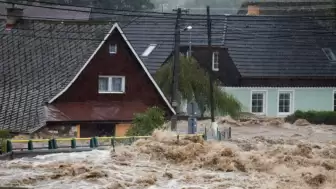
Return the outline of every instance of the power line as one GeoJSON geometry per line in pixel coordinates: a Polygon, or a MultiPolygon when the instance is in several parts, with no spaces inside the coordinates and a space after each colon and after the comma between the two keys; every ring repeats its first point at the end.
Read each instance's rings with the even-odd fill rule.
{"type": "MultiPolygon", "coordinates": [[[[85,6],[75,5],[63,3],[57,3],[49,2],[38,0],[39,1],[33,0],[26,0],[24,1],[35,3],[40,3],[52,5],[63,6],[73,7],[82,8],[86,8],[95,9],[111,11],[129,12],[136,13],[141,13],[158,14],[156,13],[171,15],[175,16],[177,14],[173,13],[165,13],[153,11],[139,11],[127,9],[117,9],[105,8],[90,6],[85,6]]],[[[16,4],[15,2],[14,4],[16,4]]]]}
{"type": "MultiPolygon", "coordinates": [[[[279,7],[259,7],[259,10],[263,11],[264,10],[291,10],[295,11],[306,10],[322,10],[331,9],[335,8],[335,6],[329,5],[318,5],[314,6],[282,6],[278,8],[279,7]]],[[[213,10],[242,10],[244,11],[249,9],[247,8],[228,8],[223,7],[219,8],[210,8],[213,10]]],[[[202,10],[207,8],[197,7],[192,7],[187,9],[202,10]]]]}
{"type": "MultiPolygon", "coordinates": [[[[292,41],[296,42],[301,43],[305,43],[310,42],[309,37],[312,35],[306,34],[297,35],[299,34],[282,35],[278,36],[280,35],[271,36],[267,34],[272,34],[272,31],[266,31],[263,33],[252,33],[248,31],[247,32],[239,30],[241,32],[231,32],[227,34],[231,41],[234,40],[238,40],[261,39],[271,39],[277,41],[285,40],[292,41]],[[254,37],[232,37],[232,35],[238,35],[241,34],[248,34],[254,37]],[[298,41],[298,37],[305,37],[305,41],[298,41]],[[292,38],[290,39],[284,39],[284,37],[292,38]]],[[[17,31],[29,31],[34,33],[29,35],[15,34],[12,33],[8,34],[1,34],[4,36],[8,35],[15,36],[27,37],[46,38],[58,39],[75,40],[83,40],[98,41],[102,41],[102,38],[93,38],[87,37],[89,38],[73,37],[58,37],[54,34],[65,33],[70,34],[89,34],[94,35],[95,33],[90,32],[74,31],[66,30],[68,31],[46,30],[42,30],[26,29],[18,28],[17,31]],[[39,32],[48,32],[51,37],[45,36],[36,36],[35,34],[39,32]]],[[[161,41],[172,42],[171,39],[162,39],[163,35],[169,37],[175,35],[172,33],[160,33],[155,35],[151,37],[152,41],[159,38],[161,41]]],[[[197,32],[192,41],[195,42],[204,42],[204,38],[198,35],[205,35],[205,33],[197,32]]],[[[128,35],[134,35],[143,36],[148,34],[136,32],[125,32],[121,33],[127,36],[128,35]]],[[[134,39],[131,41],[141,41],[145,41],[142,39],[134,39]]],[[[323,34],[333,33],[334,32],[319,32],[323,34]]],[[[105,35],[109,33],[98,33],[101,35],[105,35]]],[[[214,38],[220,40],[220,37],[214,38]]],[[[315,37],[314,40],[318,40],[315,37]]],[[[187,40],[182,40],[185,41],[187,40]]]]}
{"type": "MultiPolygon", "coordinates": [[[[333,34],[336,32],[326,30],[320,27],[319,28],[317,27],[305,29],[287,28],[282,28],[262,29],[264,30],[258,29],[262,26],[258,25],[255,27],[249,26],[249,30],[255,28],[259,30],[252,32],[248,30],[245,30],[245,28],[239,28],[232,26],[228,26],[227,30],[235,30],[240,32],[229,32],[229,34],[247,34],[266,35],[273,32],[286,31],[294,33],[296,33],[292,35],[288,35],[287,33],[287,36],[297,36],[299,35],[295,32],[300,32],[303,34],[300,35],[305,36],[310,35],[310,33],[323,34],[329,34],[329,33],[333,34]],[[304,33],[301,32],[311,32],[309,33],[304,33]]],[[[37,30],[24,28],[15,28],[16,30],[20,30],[36,32],[50,32],[69,33],[92,33],[91,31],[87,31],[63,30],[57,30],[53,28],[52,29],[52,24],[50,24],[48,29],[41,29],[37,30]]],[[[140,32],[148,32],[146,31],[141,30],[142,28],[138,29],[140,30],[135,31],[131,31],[127,32],[127,35],[137,34],[138,35],[145,34],[140,32]]],[[[164,32],[154,34],[157,36],[161,36],[174,35],[173,33],[168,31],[164,31],[164,32]]],[[[133,20],[128,22],[126,25],[130,27],[131,23],[136,22],[137,17],[133,20]]],[[[204,32],[194,32],[194,34],[204,34],[204,32]]],[[[103,26],[110,26],[107,24],[103,26]]],[[[99,33],[102,34],[108,34],[106,33],[99,33]]],[[[147,30],[149,28],[143,28],[147,30]]],[[[87,24],[88,25],[92,26],[93,25],[87,24]]],[[[148,26],[152,26],[154,25],[150,25],[148,26]]],[[[268,27],[264,27],[262,28],[266,28],[268,27]]],[[[261,36],[259,37],[263,37],[265,36],[261,36]]],[[[217,29],[219,30],[223,29],[221,28],[222,29],[217,29]]]]}
{"type": "MultiPolygon", "coordinates": [[[[66,8],[56,7],[52,7],[37,5],[32,5],[21,3],[15,3],[15,4],[33,7],[37,7],[51,9],[61,10],[73,12],[82,12],[90,14],[93,13],[97,13],[106,15],[123,16],[139,16],[155,18],[173,19],[175,15],[176,14],[170,13],[153,12],[131,11],[124,11],[116,10],[114,11],[125,12],[123,13],[108,13],[104,12],[94,11],[77,10],[66,8]],[[137,13],[136,15],[126,14],[124,14],[128,12],[137,13]],[[139,15],[139,13],[143,13],[147,13],[147,15],[139,15]],[[171,17],[166,17],[168,16],[173,16],[171,17]]],[[[275,17],[284,18],[288,17],[305,18],[309,18],[313,17],[318,18],[324,18],[328,17],[330,18],[334,18],[333,16],[329,16],[325,15],[322,16],[318,15],[314,16],[298,15],[283,15],[279,16],[271,15],[273,16],[267,15],[260,15],[256,17],[275,17]]],[[[206,21],[206,18],[204,14],[188,14],[190,15],[185,15],[183,16],[188,18],[183,18],[181,19],[188,20],[195,20],[202,21],[200,20],[206,21]],[[204,18],[197,18],[195,17],[200,16],[204,18]]],[[[240,15],[224,15],[225,16],[229,17],[227,18],[234,17],[250,17],[252,16],[240,15]]],[[[211,18],[211,20],[224,20],[224,18],[211,18]]],[[[0,1],[0,3],[13,4],[4,1],[0,1]]],[[[223,15],[218,15],[213,15],[213,17],[218,17],[223,15]]]]}
{"type": "MultiPolygon", "coordinates": [[[[91,6],[87,6],[75,5],[63,3],[57,3],[49,2],[38,0],[39,1],[33,0],[26,0],[24,1],[35,3],[42,3],[51,5],[66,6],[82,8],[87,8],[103,10],[114,11],[130,12],[143,13],[157,13],[171,15],[177,15],[174,13],[166,13],[154,11],[139,11],[128,9],[116,9],[97,7],[91,6]]],[[[332,9],[336,8],[335,6],[331,5],[317,5],[313,6],[305,5],[307,6],[290,6],[284,7],[286,6],[276,7],[259,7],[259,10],[286,10],[290,9],[294,10],[319,10],[332,9]],[[295,7],[299,8],[295,9],[295,7]]],[[[213,10],[247,10],[247,8],[227,8],[224,7],[220,8],[210,8],[213,10]]],[[[206,10],[206,7],[202,8],[196,7],[191,7],[190,10],[206,10]]],[[[202,14],[192,14],[195,15],[204,15],[202,14]]]]}
{"type": "MultiPolygon", "coordinates": [[[[138,14],[132,14],[134,15],[128,14],[124,14],[130,11],[123,11],[117,10],[115,11],[122,12],[124,13],[109,13],[97,11],[96,11],[76,10],[67,8],[55,7],[51,7],[40,5],[33,5],[22,3],[15,3],[15,4],[20,5],[32,7],[47,8],[47,9],[62,10],[72,12],[81,12],[90,14],[93,13],[97,13],[106,15],[123,16],[140,16],[156,18],[168,18],[163,15],[166,14],[166,16],[170,15],[172,16],[174,15],[175,17],[175,14],[169,13],[169,14],[164,13],[160,13],[160,15],[153,15],[155,14],[159,14],[156,12],[150,12],[152,13],[150,16],[148,12],[147,15],[139,15],[139,13],[142,13],[143,14],[147,12],[131,12],[132,13],[138,13],[138,14]]],[[[12,3],[9,3],[4,1],[0,1],[0,3],[10,4],[14,4],[12,3]]],[[[198,18],[197,20],[199,20],[198,18]]]]}
{"type": "MultiPolygon", "coordinates": [[[[65,40],[84,41],[88,41],[105,42],[103,39],[99,38],[91,38],[71,37],[65,37],[45,36],[26,35],[16,34],[0,34],[1,36],[22,37],[38,39],[58,39],[65,40]]],[[[267,39],[271,39],[275,41],[279,41],[283,40],[296,43],[313,43],[316,41],[307,41],[309,40],[299,41],[291,39],[281,39],[276,37],[272,38],[271,37],[267,37],[267,39]]],[[[258,39],[254,37],[248,37],[244,38],[240,37],[241,38],[233,38],[227,39],[225,40],[229,42],[232,41],[238,41],[252,39],[258,39]]],[[[193,39],[192,42],[195,43],[204,43],[204,44],[208,41],[205,37],[204,39],[193,39]]],[[[169,42],[173,44],[173,38],[169,39],[164,39],[158,38],[157,40],[161,42],[169,42]]],[[[220,43],[223,41],[222,40],[219,36],[218,38],[214,37],[212,38],[213,40],[212,41],[216,43],[220,43]]],[[[140,39],[134,39],[130,40],[126,40],[132,44],[132,42],[143,42],[146,40],[140,39]]],[[[148,40],[148,43],[152,43],[154,41],[152,40],[148,40]]],[[[244,46],[241,46],[245,48],[249,46],[243,45],[244,46]]],[[[182,40],[185,41],[187,44],[187,40],[182,40]]],[[[261,39],[260,42],[264,42],[261,39]]],[[[303,47],[307,45],[302,45],[303,47]]],[[[311,48],[306,48],[309,49],[311,48]]]]}
{"type": "MultiPolygon", "coordinates": [[[[243,24],[251,25],[255,25],[252,23],[258,21],[263,22],[264,22],[264,25],[269,25],[275,28],[274,22],[279,23],[283,23],[282,22],[286,23],[290,20],[283,20],[279,19],[275,20],[259,19],[251,18],[251,16],[235,16],[229,15],[225,17],[229,19],[225,20],[225,18],[220,19],[216,19],[217,23],[221,21],[234,22],[232,21],[239,22],[246,22],[243,24]],[[242,19],[236,19],[236,17],[240,18],[242,19]],[[230,18],[234,18],[232,19],[230,21],[230,18]]],[[[112,20],[90,20],[82,19],[84,20],[74,19],[62,19],[54,17],[55,18],[49,17],[45,17],[27,16],[23,16],[23,18],[30,19],[37,19],[35,20],[42,19],[38,21],[54,21],[58,22],[69,21],[88,23],[94,24],[101,23],[122,22],[127,22],[124,20],[120,20],[116,19],[112,20]]],[[[152,19],[154,20],[141,20],[141,22],[150,22],[148,21],[154,22],[160,24],[167,22],[167,23],[174,24],[173,20],[169,17],[165,17],[165,20],[161,20],[159,21],[152,19]]],[[[205,21],[202,19],[197,19],[195,18],[191,20],[196,22],[191,22],[191,24],[195,25],[204,26],[206,25],[195,21],[205,21]]],[[[132,17],[136,20],[138,19],[147,17],[147,15],[127,15],[125,16],[132,17]]],[[[311,24],[313,21],[310,19],[312,18],[308,18],[304,20],[300,20],[300,23],[307,23],[311,24]]],[[[182,16],[181,21],[185,21],[183,23],[190,22],[190,18],[183,18],[182,16]]],[[[0,14],[0,16],[8,16],[17,17],[21,18],[21,16],[15,16],[4,14],[0,14]]],[[[330,17],[330,21],[334,21],[335,19],[334,17],[330,17]]],[[[267,18],[280,18],[278,17],[270,16],[267,18]]],[[[323,19],[326,20],[328,19],[323,19]]]]}

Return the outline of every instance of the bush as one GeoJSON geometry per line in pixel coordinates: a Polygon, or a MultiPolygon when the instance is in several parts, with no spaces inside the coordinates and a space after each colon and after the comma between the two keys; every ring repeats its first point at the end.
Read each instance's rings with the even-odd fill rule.
{"type": "Polygon", "coordinates": [[[336,125],[336,112],[332,111],[301,111],[299,110],[295,112],[295,113],[288,116],[285,119],[286,122],[294,123],[297,119],[304,119],[313,124],[321,124],[336,125]]]}
{"type": "Polygon", "coordinates": [[[164,111],[157,107],[151,107],[153,108],[149,108],[146,112],[142,113],[136,114],[134,119],[132,123],[132,127],[127,131],[126,135],[131,136],[146,136],[151,134],[155,129],[159,129],[163,127],[164,121],[164,111]]]}
{"type": "Polygon", "coordinates": [[[6,140],[10,138],[11,136],[10,137],[10,132],[7,130],[0,130],[0,151],[5,152],[6,152],[6,140]]]}

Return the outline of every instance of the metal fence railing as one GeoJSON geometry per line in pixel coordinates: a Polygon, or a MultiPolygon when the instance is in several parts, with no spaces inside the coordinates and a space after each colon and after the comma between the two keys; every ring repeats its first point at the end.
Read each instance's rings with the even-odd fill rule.
{"type": "MultiPolygon", "coordinates": [[[[127,136],[123,137],[103,137],[81,138],[63,138],[41,139],[17,140],[6,140],[6,153],[21,151],[47,150],[66,149],[81,149],[88,148],[92,149],[102,147],[112,147],[114,151],[117,145],[129,145],[139,139],[147,139],[152,137],[150,136],[127,136]]],[[[182,137],[193,136],[197,136],[202,137],[206,140],[206,135],[202,134],[187,134],[183,135],[176,135],[177,139],[182,137]]]]}

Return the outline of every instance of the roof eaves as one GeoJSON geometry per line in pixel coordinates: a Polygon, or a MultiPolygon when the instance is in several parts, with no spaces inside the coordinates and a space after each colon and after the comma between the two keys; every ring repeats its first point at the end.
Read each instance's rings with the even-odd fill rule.
{"type": "Polygon", "coordinates": [[[103,45],[104,43],[115,29],[117,29],[127,44],[138,61],[149,78],[159,93],[162,98],[173,114],[177,114],[176,113],[174,109],[169,102],[164,94],[151,75],[139,56],[138,55],[128,40],[120,27],[118,23],[115,23],[99,45],[80,70],[64,89],[62,90],[50,100],[48,102],[49,104],[53,102],[70,88],[70,87],[76,80],[83,71],[91,61],[96,54],[103,45]]]}

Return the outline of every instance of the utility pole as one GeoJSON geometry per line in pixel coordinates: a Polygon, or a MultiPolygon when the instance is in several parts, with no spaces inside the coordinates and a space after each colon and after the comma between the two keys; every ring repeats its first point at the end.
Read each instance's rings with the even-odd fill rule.
{"type": "MultiPolygon", "coordinates": [[[[214,110],[214,100],[213,91],[214,89],[212,69],[210,69],[209,73],[210,91],[210,95],[209,93],[210,98],[211,116],[211,127],[213,131],[214,136],[217,136],[217,130],[218,126],[216,122],[215,123],[214,110]]],[[[209,57],[210,65],[212,65],[212,53],[213,55],[211,40],[211,27],[210,8],[211,7],[207,6],[207,18],[208,42],[209,57]]]]}
{"type": "Polygon", "coordinates": [[[178,86],[179,80],[178,82],[179,77],[180,67],[180,61],[179,57],[180,51],[180,22],[181,12],[181,8],[178,8],[177,11],[177,16],[175,30],[175,40],[174,57],[173,74],[173,78],[172,85],[173,83],[172,90],[172,105],[175,110],[176,114],[177,115],[173,115],[171,119],[171,131],[176,131],[177,126],[178,112],[179,107],[178,106],[178,99],[177,101],[178,93],[178,86]]]}

